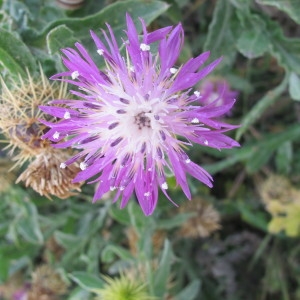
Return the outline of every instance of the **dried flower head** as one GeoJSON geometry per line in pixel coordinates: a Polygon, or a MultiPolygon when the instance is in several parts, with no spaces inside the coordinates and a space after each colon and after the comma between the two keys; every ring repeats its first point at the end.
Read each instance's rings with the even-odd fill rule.
{"type": "Polygon", "coordinates": [[[103,277],[106,282],[103,288],[99,289],[95,292],[100,296],[95,299],[98,300],[113,300],[111,299],[118,300],[154,300],[154,298],[150,296],[147,290],[147,285],[139,277],[133,278],[131,276],[127,276],[126,273],[121,273],[120,277],[116,278],[112,278],[107,276],[103,277]]]}
{"type": "Polygon", "coordinates": [[[15,149],[19,148],[19,153],[13,156],[13,160],[19,165],[23,164],[26,160],[31,159],[40,153],[45,147],[49,147],[49,142],[40,138],[45,132],[46,126],[39,121],[40,118],[45,118],[45,116],[39,108],[39,105],[47,104],[50,99],[66,97],[67,93],[66,84],[60,85],[54,82],[50,83],[40,67],[40,75],[33,78],[27,70],[27,78],[22,78],[20,75],[18,80],[11,79],[6,82],[1,77],[2,92],[0,98],[0,128],[6,137],[11,156],[15,149]]]}
{"type": "Polygon", "coordinates": [[[31,288],[28,294],[28,300],[56,300],[60,299],[59,296],[64,295],[67,291],[67,284],[62,280],[61,276],[48,265],[43,265],[38,267],[32,275],[32,279],[31,288]]]}
{"type": "Polygon", "coordinates": [[[201,199],[193,199],[195,200],[184,204],[180,209],[181,212],[188,212],[195,213],[195,216],[193,216],[184,223],[179,230],[179,235],[183,237],[190,238],[208,237],[211,233],[221,228],[220,223],[220,216],[218,212],[214,208],[211,204],[201,199]]]}
{"type": "Polygon", "coordinates": [[[73,179],[79,170],[79,164],[75,164],[67,166],[61,163],[63,161],[68,159],[69,155],[59,149],[55,149],[49,146],[36,156],[35,160],[32,161],[25,170],[18,178],[16,182],[24,181],[27,188],[29,186],[41,195],[50,198],[51,195],[64,199],[76,194],[74,191],[81,191],[80,187],[84,182],[79,182],[73,183],[73,179]]]}
{"type": "Polygon", "coordinates": [[[77,51],[69,48],[63,50],[63,62],[69,70],[52,77],[68,82],[78,87],[81,91],[71,91],[82,100],[53,100],[51,106],[41,106],[42,111],[62,120],[58,122],[43,122],[51,128],[43,137],[57,143],[54,147],[62,148],[71,147],[80,149],[82,151],[64,163],[68,165],[79,159],[84,160],[80,163],[81,171],[74,180],[81,181],[95,176],[100,183],[94,197],[94,201],[98,200],[108,191],[116,190],[115,201],[121,198],[121,209],[125,206],[134,191],[145,215],[151,215],[156,207],[159,188],[170,201],[166,179],[167,170],[171,171],[187,197],[191,200],[191,196],[186,177],[187,173],[210,187],[212,186],[212,179],[209,173],[192,161],[183,149],[194,142],[204,146],[218,149],[234,147],[240,145],[223,133],[237,127],[221,122],[218,118],[228,112],[234,104],[234,99],[223,105],[217,107],[213,104],[206,104],[202,102],[199,91],[193,91],[192,87],[214,69],[220,61],[219,59],[200,69],[209,56],[209,52],[204,53],[180,66],[175,66],[183,44],[184,35],[181,23],[174,27],[167,27],[148,33],[144,22],[141,18],[143,33],[141,40],[131,17],[127,15],[127,36],[124,41],[125,55],[121,53],[111,27],[107,25],[110,37],[103,31],[108,49],[93,31],[91,35],[96,45],[100,60],[104,61],[106,67],[102,72],[97,66],[80,42],[75,44],[77,51]],[[72,77],[66,80],[65,76],[72,77]],[[66,107],[56,106],[62,104],[66,107]]]}

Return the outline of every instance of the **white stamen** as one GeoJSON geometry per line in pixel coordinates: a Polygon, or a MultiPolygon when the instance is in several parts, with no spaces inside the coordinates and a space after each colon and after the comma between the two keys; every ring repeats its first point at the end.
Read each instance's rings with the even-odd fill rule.
{"type": "Polygon", "coordinates": [[[204,142],[205,145],[208,145],[208,141],[206,139],[204,142]]]}
{"type": "Polygon", "coordinates": [[[87,168],[87,164],[85,162],[81,162],[80,164],[80,168],[81,170],[85,170],[87,168]]]}
{"type": "Polygon", "coordinates": [[[104,52],[104,50],[102,49],[98,49],[97,52],[100,56],[102,56],[104,52]]]}
{"type": "Polygon", "coordinates": [[[200,92],[199,91],[195,91],[194,94],[197,98],[198,97],[200,96],[200,92]]]}
{"type": "Polygon", "coordinates": [[[73,71],[75,72],[72,72],[71,76],[73,80],[77,79],[79,75],[79,72],[77,71],[73,71]]]}
{"type": "Polygon", "coordinates": [[[150,50],[150,46],[146,44],[142,43],[141,45],[140,43],[140,49],[143,51],[149,51],[150,50]]]}
{"type": "Polygon", "coordinates": [[[60,168],[65,169],[66,168],[66,164],[65,163],[61,163],[60,166],[60,168]]]}
{"type": "Polygon", "coordinates": [[[132,73],[133,72],[135,71],[133,66],[130,66],[129,69],[132,73]]]}
{"type": "Polygon", "coordinates": [[[186,159],[185,161],[188,165],[191,161],[190,159],[186,159]]]}
{"type": "Polygon", "coordinates": [[[193,118],[195,119],[192,119],[191,123],[195,124],[199,123],[199,119],[197,118],[193,118]]]}
{"type": "Polygon", "coordinates": [[[110,191],[113,191],[117,188],[115,186],[110,186],[110,191]]]}
{"type": "Polygon", "coordinates": [[[168,186],[166,182],[164,182],[161,186],[161,188],[165,190],[168,189],[168,186]]]}
{"type": "Polygon", "coordinates": [[[144,196],[149,197],[150,196],[150,192],[146,192],[145,194],[144,192],[144,196]]]}
{"type": "Polygon", "coordinates": [[[58,139],[60,135],[60,133],[56,131],[53,135],[53,139],[58,139]]]}
{"type": "Polygon", "coordinates": [[[175,74],[177,71],[177,69],[175,68],[170,68],[170,72],[173,74],[175,74]]]}
{"type": "Polygon", "coordinates": [[[125,186],[120,186],[120,190],[123,191],[125,188],[125,186]]]}
{"type": "Polygon", "coordinates": [[[64,115],[64,119],[70,119],[70,114],[67,110],[64,115]]]}

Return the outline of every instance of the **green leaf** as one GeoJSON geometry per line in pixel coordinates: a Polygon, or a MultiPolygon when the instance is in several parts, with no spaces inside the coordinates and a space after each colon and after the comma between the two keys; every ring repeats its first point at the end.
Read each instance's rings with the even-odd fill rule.
{"type": "Polygon", "coordinates": [[[241,53],[248,58],[255,58],[261,56],[268,50],[269,46],[269,40],[265,32],[266,25],[264,21],[259,17],[255,15],[250,16],[240,13],[239,14],[242,19],[243,17],[243,28],[240,37],[238,38],[236,46],[241,53]]]}
{"type": "Polygon", "coordinates": [[[35,205],[29,202],[24,202],[22,207],[23,211],[22,210],[22,215],[17,222],[16,227],[17,227],[17,231],[23,236],[23,238],[29,242],[37,244],[42,244],[44,240],[40,227],[38,220],[38,213],[36,209],[35,205]]]}
{"type": "Polygon", "coordinates": [[[287,175],[290,171],[291,170],[291,166],[293,159],[293,149],[291,141],[290,140],[279,146],[279,147],[277,150],[276,156],[275,158],[276,166],[278,173],[285,174],[287,175]]]}
{"type": "Polygon", "coordinates": [[[285,37],[282,29],[280,25],[276,22],[269,20],[266,22],[268,35],[270,42],[270,53],[277,59],[278,63],[282,66],[288,71],[294,72],[300,74],[300,38],[289,38],[285,37]]]}
{"type": "Polygon", "coordinates": [[[132,225],[138,228],[139,227],[143,227],[147,220],[140,208],[134,201],[132,201],[128,203],[128,205],[123,209],[121,209],[115,205],[112,205],[109,210],[109,213],[112,218],[121,223],[125,225],[132,225]]]}
{"type": "Polygon", "coordinates": [[[22,74],[20,75],[25,75],[26,68],[31,72],[35,71],[36,66],[35,61],[31,53],[26,45],[18,38],[10,32],[0,28],[0,64],[6,69],[13,75],[22,74]]]}
{"type": "Polygon", "coordinates": [[[300,24],[300,8],[299,1],[297,0],[256,0],[256,2],[260,4],[265,5],[273,6],[286,13],[297,23],[300,24]]]}
{"type": "Polygon", "coordinates": [[[69,29],[66,25],[61,25],[53,29],[48,33],[46,38],[48,51],[52,55],[56,52],[65,47],[71,47],[77,42],[77,38],[75,38],[74,33],[73,31],[69,29]]]}
{"type": "Polygon", "coordinates": [[[269,91],[264,97],[260,99],[250,111],[244,118],[242,121],[241,126],[237,131],[236,135],[236,139],[239,140],[240,138],[247,129],[261,117],[264,112],[269,106],[273,104],[278,100],[280,95],[284,92],[287,86],[288,79],[287,75],[284,80],[274,89],[269,91]]]}
{"type": "Polygon", "coordinates": [[[161,259],[159,265],[159,266],[155,274],[153,285],[154,290],[156,298],[157,297],[159,297],[159,299],[162,299],[164,294],[165,294],[167,288],[167,284],[169,279],[172,261],[173,255],[172,251],[171,244],[168,240],[165,240],[164,247],[161,259]]]}
{"type": "Polygon", "coordinates": [[[248,145],[243,145],[243,147],[239,149],[222,150],[223,153],[228,153],[228,157],[217,163],[210,165],[205,165],[203,166],[206,170],[212,174],[219,172],[239,162],[246,161],[246,165],[248,173],[252,173],[258,170],[266,161],[266,159],[270,157],[270,155],[284,143],[288,141],[292,141],[300,137],[300,127],[298,124],[285,128],[284,132],[270,134],[263,136],[261,141],[257,141],[248,145]]]}
{"type": "Polygon", "coordinates": [[[243,220],[249,224],[253,226],[266,232],[268,232],[268,224],[267,217],[266,213],[263,212],[256,209],[255,209],[245,202],[244,201],[240,201],[239,203],[238,201],[238,207],[241,214],[243,220]]]}
{"type": "Polygon", "coordinates": [[[175,296],[175,300],[195,300],[199,292],[201,285],[201,283],[199,279],[195,279],[182,290],[179,294],[175,296]]]}
{"type": "Polygon", "coordinates": [[[114,245],[108,245],[103,249],[101,253],[101,257],[103,261],[109,263],[113,262],[115,255],[119,257],[121,259],[126,261],[127,260],[132,260],[133,258],[132,254],[127,250],[121,247],[114,245]]]}
{"type": "Polygon", "coordinates": [[[94,292],[103,287],[104,283],[104,281],[100,278],[96,276],[89,273],[83,272],[74,272],[68,275],[74,281],[81,287],[86,290],[90,291],[94,291],[94,292]]]}
{"type": "Polygon", "coordinates": [[[58,243],[60,245],[66,249],[72,249],[77,248],[80,243],[81,239],[82,238],[75,235],[69,234],[63,232],[57,231],[55,231],[54,234],[55,239],[58,243]]]}
{"type": "Polygon", "coordinates": [[[289,93],[292,99],[298,101],[300,101],[300,77],[296,74],[292,72],[290,75],[289,80],[289,93]]]}
{"type": "Polygon", "coordinates": [[[222,65],[230,65],[233,61],[235,57],[236,52],[235,47],[235,41],[234,37],[231,26],[232,27],[234,23],[233,9],[229,1],[217,1],[215,9],[214,8],[213,18],[209,26],[207,38],[204,45],[204,51],[211,51],[211,59],[215,59],[223,56],[222,65]]]}
{"type": "Polygon", "coordinates": [[[159,229],[163,229],[168,230],[179,226],[184,223],[195,214],[193,213],[180,213],[182,214],[178,214],[171,218],[162,220],[158,220],[156,227],[159,229]]]}
{"type": "Polygon", "coordinates": [[[281,133],[275,133],[264,136],[261,142],[256,143],[256,146],[251,156],[248,160],[246,166],[248,172],[253,173],[259,170],[268,160],[276,149],[280,148],[284,143],[300,138],[300,129],[298,123],[297,125],[291,126],[287,128],[281,133]]]}
{"type": "MultiPolygon", "coordinates": [[[[126,28],[125,15],[127,11],[135,21],[141,16],[145,21],[148,24],[168,9],[169,5],[163,2],[151,0],[147,1],[127,0],[129,1],[118,1],[106,7],[97,13],[83,18],[69,18],[61,19],[51,23],[41,32],[36,36],[33,32],[32,35],[27,37],[32,44],[37,45],[43,44],[48,33],[54,28],[61,25],[65,25],[67,28],[76,33],[76,37],[77,41],[91,41],[89,30],[96,30],[97,33],[100,28],[106,28],[105,22],[111,23],[110,24],[118,41],[124,34],[123,30],[126,28]]],[[[141,29],[141,23],[137,22],[138,29],[141,29]]]]}

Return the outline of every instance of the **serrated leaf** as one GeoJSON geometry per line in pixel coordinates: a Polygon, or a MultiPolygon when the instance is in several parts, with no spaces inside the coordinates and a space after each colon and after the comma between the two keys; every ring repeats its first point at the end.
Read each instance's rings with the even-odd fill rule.
{"type": "Polygon", "coordinates": [[[0,64],[5,68],[13,75],[21,74],[25,76],[26,68],[31,72],[35,70],[36,66],[35,61],[31,53],[28,48],[23,42],[10,32],[0,28],[0,64]]]}
{"type": "Polygon", "coordinates": [[[97,291],[97,290],[102,288],[104,284],[104,281],[100,278],[94,275],[84,272],[74,272],[68,275],[74,281],[81,287],[86,290],[91,291],[97,291]]]}
{"type": "Polygon", "coordinates": [[[65,47],[71,47],[77,42],[77,38],[75,38],[74,33],[74,32],[65,25],[60,25],[49,32],[46,37],[47,47],[50,54],[52,55],[56,52],[65,47]]]}
{"type": "Polygon", "coordinates": [[[300,24],[300,5],[299,0],[256,0],[258,4],[273,6],[286,13],[297,23],[300,24]]]}
{"type": "Polygon", "coordinates": [[[292,72],[290,75],[289,80],[289,93],[292,99],[298,101],[300,101],[300,77],[296,74],[292,72]]]}

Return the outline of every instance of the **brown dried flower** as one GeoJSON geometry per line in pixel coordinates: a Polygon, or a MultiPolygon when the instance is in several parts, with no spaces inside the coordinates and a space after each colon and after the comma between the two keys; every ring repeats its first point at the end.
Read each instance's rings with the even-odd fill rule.
{"type": "Polygon", "coordinates": [[[57,84],[57,82],[50,83],[40,67],[40,73],[38,77],[33,77],[27,71],[27,78],[22,78],[20,75],[18,80],[11,79],[6,82],[0,77],[2,92],[0,98],[0,128],[4,134],[10,150],[9,154],[12,155],[16,149],[19,149],[19,153],[13,156],[13,160],[16,161],[16,165],[21,165],[29,159],[32,159],[41,152],[44,148],[49,146],[49,141],[40,139],[47,127],[38,121],[41,118],[46,118],[39,106],[47,103],[53,99],[65,97],[67,93],[66,84],[57,84]]]}
{"type": "Polygon", "coordinates": [[[28,300],[55,300],[60,299],[59,296],[64,295],[67,291],[67,285],[62,279],[60,275],[48,265],[43,265],[38,267],[32,275],[32,282],[30,290],[28,294],[28,300]]]}
{"type": "Polygon", "coordinates": [[[26,186],[29,186],[41,195],[51,199],[50,195],[56,196],[62,199],[65,199],[76,194],[74,191],[80,192],[80,187],[84,182],[75,183],[71,182],[78,172],[79,168],[78,164],[74,164],[67,166],[62,163],[69,158],[68,154],[58,149],[55,149],[50,146],[35,157],[35,160],[31,162],[27,168],[18,178],[16,182],[24,181],[26,186]]]}
{"type": "Polygon", "coordinates": [[[207,237],[213,232],[217,230],[221,227],[219,223],[220,221],[220,216],[218,212],[214,208],[212,205],[199,198],[196,198],[191,201],[187,202],[180,207],[180,211],[186,213],[188,212],[195,213],[195,216],[192,217],[183,224],[179,230],[179,236],[190,238],[207,237]]]}

